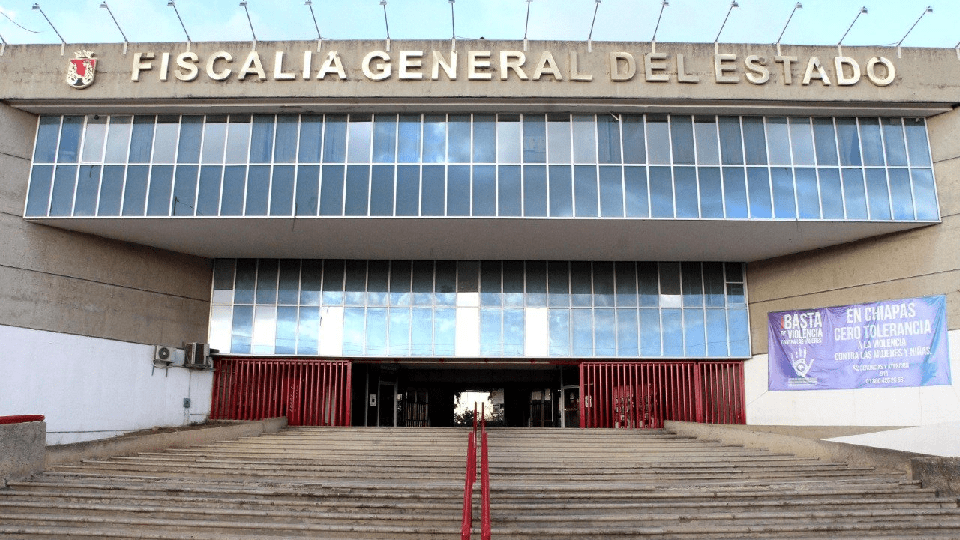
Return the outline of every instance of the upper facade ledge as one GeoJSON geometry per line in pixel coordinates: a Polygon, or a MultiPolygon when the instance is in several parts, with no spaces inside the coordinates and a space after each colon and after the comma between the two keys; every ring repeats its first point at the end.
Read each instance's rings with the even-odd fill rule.
{"type": "Polygon", "coordinates": [[[901,55],[892,47],[833,47],[781,46],[781,56],[774,45],[759,44],[705,44],[593,42],[533,41],[442,40],[332,41],[164,43],[133,43],[124,54],[124,44],[75,44],[61,52],[61,45],[8,46],[0,66],[0,99],[31,112],[112,111],[125,105],[149,109],[187,99],[189,104],[242,108],[297,106],[313,108],[375,105],[380,99],[421,108],[432,102],[464,103],[482,98],[495,108],[500,101],[517,110],[526,104],[542,107],[582,104],[587,107],[735,108],[745,113],[751,106],[759,109],[828,106],[834,109],[887,110],[890,114],[926,116],[944,111],[960,101],[960,62],[954,49],[903,49],[901,55]]]}

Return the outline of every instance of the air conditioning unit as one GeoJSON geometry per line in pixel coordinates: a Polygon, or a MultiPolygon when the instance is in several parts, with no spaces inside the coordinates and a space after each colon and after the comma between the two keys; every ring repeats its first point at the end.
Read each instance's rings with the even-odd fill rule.
{"type": "Polygon", "coordinates": [[[185,358],[184,367],[195,369],[208,370],[213,369],[213,365],[211,356],[211,350],[209,344],[199,343],[189,343],[184,344],[185,354],[185,358]]]}
{"type": "Polygon", "coordinates": [[[153,362],[155,367],[160,367],[183,366],[185,359],[185,351],[174,347],[159,345],[155,347],[153,362]]]}

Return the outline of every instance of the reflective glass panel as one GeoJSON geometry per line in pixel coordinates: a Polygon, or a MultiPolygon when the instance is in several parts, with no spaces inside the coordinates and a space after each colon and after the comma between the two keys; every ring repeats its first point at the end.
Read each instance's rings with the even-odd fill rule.
{"type": "MultiPolygon", "coordinates": [[[[58,147],[61,116],[40,116],[35,148],[33,157],[35,163],[53,163],[56,157],[58,147]]],[[[123,117],[114,117],[114,121],[119,124],[123,117]]],[[[121,161],[125,160],[125,151],[124,156],[116,160],[121,161]]],[[[116,128],[118,134],[123,128],[116,128]]]]}
{"type": "MultiPolygon", "coordinates": [[[[248,115],[230,115],[227,130],[225,157],[225,162],[229,164],[246,164],[248,160],[250,140],[252,129],[252,118],[248,115]]],[[[158,139],[160,135],[160,125],[158,122],[158,139]]]]}
{"type": "Polygon", "coordinates": [[[727,219],[744,219],[749,217],[747,201],[747,194],[744,169],[740,167],[723,167],[724,199],[725,211],[727,219]]]}
{"type": "Polygon", "coordinates": [[[882,118],[884,147],[885,149],[886,164],[893,166],[904,166],[908,165],[905,137],[901,118],[882,118]]]}
{"type": "Polygon", "coordinates": [[[860,135],[863,154],[863,164],[867,166],[882,166],[885,164],[882,138],[880,124],[878,118],[859,118],[860,135]]]}
{"type": "Polygon", "coordinates": [[[833,119],[829,118],[813,118],[814,137],[817,163],[822,166],[825,165],[838,165],[838,159],[836,133],[834,126],[833,119]]]}
{"type": "Polygon", "coordinates": [[[57,156],[58,163],[76,163],[78,159],[78,153],[84,120],[84,116],[66,116],[63,119],[57,156]]]}
{"type": "Polygon", "coordinates": [[[574,191],[575,211],[576,217],[598,217],[598,185],[597,166],[592,166],[578,165],[574,167],[574,191]]]}
{"type": "Polygon", "coordinates": [[[153,154],[152,158],[154,163],[175,163],[178,139],[180,135],[179,116],[173,115],[159,115],[157,121],[155,130],[153,154]]]}
{"type": "Polygon", "coordinates": [[[544,115],[523,115],[523,161],[526,163],[546,163],[546,123],[544,115]]]}
{"type": "Polygon", "coordinates": [[[642,115],[622,115],[623,143],[623,162],[630,164],[641,164],[646,163],[646,149],[644,131],[644,119],[642,115]]]}
{"type": "Polygon", "coordinates": [[[376,165],[372,167],[371,185],[370,206],[370,215],[381,216],[388,216],[393,215],[394,192],[394,166],[390,165],[376,165]]]}
{"type": "Polygon", "coordinates": [[[570,166],[549,166],[549,183],[550,191],[549,195],[550,203],[550,215],[554,217],[573,217],[572,175],[570,166]]]}
{"type": "Polygon", "coordinates": [[[82,156],[80,161],[87,162],[102,162],[103,156],[105,139],[107,122],[107,118],[96,115],[87,116],[86,126],[84,131],[82,156]]]}
{"type": "Polygon", "coordinates": [[[667,115],[655,114],[648,114],[646,117],[646,130],[647,154],[649,163],[654,164],[671,164],[671,159],[670,132],[667,115]]]}
{"type": "MultiPolygon", "coordinates": [[[[396,161],[402,163],[418,163],[421,159],[421,119],[419,115],[400,115],[399,119],[397,139],[397,157],[396,161]]],[[[378,153],[384,158],[384,162],[389,162],[393,159],[386,159],[391,153],[391,140],[389,136],[385,136],[384,141],[378,153]]],[[[379,139],[375,137],[375,143],[379,139]]],[[[389,127],[393,123],[388,123],[389,127]]]]}
{"type": "Polygon", "coordinates": [[[251,215],[262,216],[267,215],[271,166],[251,166],[248,173],[246,201],[245,208],[245,215],[251,215]]]}
{"type": "Polygon", "coordinates": [[[592,115],[574,115],[572,126],[574,163],[592,164],[597,162],[597,158],[596,117],[592,115]]]}
{"type": "MultiPolygon", "coordinates": [[[[205,120],[202,149],[201,154],[201,163],[208,164],[218,164],[224,162],[225,145],[227,130],[227,116],[207,116],[205,120]]],[[[135,124],[135,134],[136,132],[136,122],[135,124]]]]}
{"type": "Polygon", "coordinates": [[[623,217],[624,213],[623,200],[623,173],[620,166],[600,166],[599,170],[600,176],[600,215],[603,217],[623,217]]]}
{"type": "Polygon", "coordinates": [[[420,186],[420,166],[402,166],[397,166],[396,205],[395,214],[399,216],[416,216],[419,212],[420,186]]]}
{"type": "Polygon", "coordinates": [[[785,117],[771,117],[766,119],[766,132],[769,160],[770,165],[791,165],[791,151],[789,131],[787,120],[785,117]]]}
{"type": "Polygon", "coordinates": [[[296,161],[298,150],[299,117],[296,115],[281,115],[277,116],[277,124],[274,149],[274,163],[292,163],[296,161]]]}
{"type": "Polygon", "coordinates": [[[498,214],[501,216],[522,216],[521,170],[521,166],[500,166],[498,169],[498,214]]]}
{"type": "Polygon", "coordinates": [[[618,116],[603,114],[596,116],[598,161],[601,163],[612,164],[622,164],[621,149],[620,124],[618,116]]]}
{"type": "MultiPolygon", "coordinates": [[[[301,115],[300,128],[298,159],[300,163],[319,163],[322,144],[324,123],[322,115],[301,115]]],[[[228,147],[228,157],[230,151],[228,147]]]]}
{"type": "Polygon", "coordinates": [[[676,217],[681,218],[697,218],[699,214],[698,187],[697,175],[695,167],[674,167],[674,182],[676,190],[676,217]]]}
{"type": "Polygon", "coordinates": [[[649,217],[649,207],[647,183],[646,167],[629,166],[624,168],[624,182],[626,214],[627,217],[638,217],[642,218],[649,217]]]}
{"type": "Polygon", "coordinates": [[[720,163],[719,158],[720,148],[718,138],[718,134],[716,117],[712,116],[695,116],[694,123],[697,153],[697,163],[701,165],[717,165],[720,163]]]}

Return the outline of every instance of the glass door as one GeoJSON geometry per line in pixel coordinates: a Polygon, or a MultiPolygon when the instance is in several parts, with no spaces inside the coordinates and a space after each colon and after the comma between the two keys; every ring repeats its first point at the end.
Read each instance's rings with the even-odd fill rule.
{"type": "Polygon", "coordinates": [[[561,427],[568,428],[580,428],[579,412],[580,402],[580,389],[578,385],[569,385],[562,388],[561,396],[562,400],[561,415],[561,427]]]}

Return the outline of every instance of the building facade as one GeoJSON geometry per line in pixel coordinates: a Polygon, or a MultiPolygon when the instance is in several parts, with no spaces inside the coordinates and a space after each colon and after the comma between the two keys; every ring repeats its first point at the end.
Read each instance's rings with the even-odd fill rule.
{"type": "Polygon", "coordinates": [[[0,59],[2,112],[3,296],[0,301],[2,413],[46,413],[54,444],[227,415],[223,401],[246,396],[271,389],[223,378],[231,366],[259,362],[261,380],[284,387],[261,412],[293,413],[292,391],[282,366],[334,361],[349,365],[340,399],[353,425],[446,425],[453,420],[453,397],[465,389],[502,389],[502,408],[509,425],[578,425],[600,397],[586,388],[593,369],[613,369],[605,398],[610,404],[632,403],[633,421],[612,417],[594,425],[639,425],[648,402],[678,400],[673,410],[697,409],[698,420],[800,425],[922,425],[960,417],[957,384],[899,387],[878,383],[854,389],[770,391],[769,313],[944,295],[946,370],[960,368],[960,300],[958,118],[960,60],[953,50],[792,48],[780,57],[770,46],[621,43],[403,42],[333,42],[151,44],[90,46],[69,56],[54,46],[9,47],[0,59]],[[154,346],[208,341],[220,354],[218,373],[153,366],[154,346]],[[690,379],[696,372],[696,396],[655,389],[690,379]],[[713,418],[705,401],[737,413],[713,418]]]}

